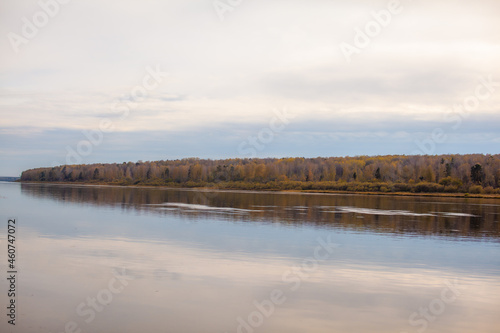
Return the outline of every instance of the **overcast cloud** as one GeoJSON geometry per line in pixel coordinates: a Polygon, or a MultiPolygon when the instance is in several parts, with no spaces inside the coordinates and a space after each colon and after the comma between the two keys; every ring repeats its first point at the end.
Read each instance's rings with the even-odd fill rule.
{"type": "Polygon", "coordinates": [[[75,150],[80,141],[87,140],[82,131],[97,131],[103,118],[112,123],[114,131],[103,133],[102,143],[92,145],[92,152],[81,157],[81,163],[169,159],[195,156],[204,158],[251,157],[240,146],[267,127],[279,109],[294,115],[257,151],[257,156],[316,156],[433,153],[499,153],[500,133],[500,53],[500,2],[493,0],[400,1],[398,12],[370,41],[369,46],[352,55],[349,62],[339,47],[343,42],[355,46],[355,28],[363,29],[374,19],[371,13],[387,10],[389,1],[365,0],[341,1],[243,0],[220,17],[212,0],[76,1],[60,4],[54,0],[5,0],[0,3],[0,176],[18,176],[23,169],[67,163],[68,147],[75,150]],[[23,37],[24,16],[30,23],[41,10],[40,4],[58,4],[57,12],[32,36],[13,48],[12,33],[23,37]],[[126,116],[118,108],[151,71],[160,68],[161,80],[145,97],[131,104],[126,116]],[[452,108],[477,93],[478,86],[484,97],[466,113],[452,112],[452,108]],[[428,142],[438,127],[446,134],[446,140],[419,148],[417,142],[428,142]]]}

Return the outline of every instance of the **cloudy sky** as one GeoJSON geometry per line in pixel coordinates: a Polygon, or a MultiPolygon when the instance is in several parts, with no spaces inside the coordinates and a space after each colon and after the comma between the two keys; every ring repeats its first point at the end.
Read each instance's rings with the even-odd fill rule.
{"type": "Polygon", "coordinates": [[[394,1],[362,0],[286,0],[146,0],[140,1],[78,0],[2,0],[0,9],[0,176],[18,176],[24,169],[72,163],[115,162],[199,157],[203,158],[372,155],[387,154],[500,153],[500,2],[496,0],[408,0],[394,1]]]}

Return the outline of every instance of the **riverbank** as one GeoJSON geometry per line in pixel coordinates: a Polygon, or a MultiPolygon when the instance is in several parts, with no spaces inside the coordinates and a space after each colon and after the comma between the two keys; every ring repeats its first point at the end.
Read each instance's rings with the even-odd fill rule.
{"type": "Polygon", "coordinates": [[[267,184],[253,184],[252,188],[246,188],[239,186],[233,186],[229,183],[207,184],[199,184],[199,186],[194,186],[194,184],[168,184],[164,185],[143,183],[133,184],[125,184],[117,182],[66,182],[28,181],[18,181],[16,182],[25,183],[46,184],[67,185],[90,186],[106,186],[140,188],[154,188],[199,190],[210,191],[225,191],[250,192],[254,191],[263,192],[303,193],[316,194],[343,194],[397,196],[428,197],[472,198],[500,199],[500,194],[470,193],[456,193],[434,192],[426,192],[382,191],[364,191],[342,190],[312,189],[285,189],[277,187],[273,188],[268,186],[258,186],[267,184]]]}

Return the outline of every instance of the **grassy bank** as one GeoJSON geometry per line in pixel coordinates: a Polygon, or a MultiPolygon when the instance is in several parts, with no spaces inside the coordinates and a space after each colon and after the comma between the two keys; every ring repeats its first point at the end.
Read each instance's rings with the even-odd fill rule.
{"type": "Polygon", "coordinates": [[[146,181],[132,182],[124,180],[117,180],[109,182],[97,181],[71,182],[23,181],[23,183],[32,183],[76,185],[102,185],[136,187],[152,187],[202,189],[219,190],[262,191],[279,191],[301,193],[313,193],[352,194],[406,196],[456,197],[467,198],[487,198],[500,199],[500,194],[498,190],[487,193],[484,189],[479,186],[469,186],[470,192],[458,192],[456,188],[449,188],[446,186],[433,183],[404,184],[398,183],[393,184],[380,182],[360,183],[315,182],[306,182],[294,181],[259,183],[235,182],[222,182],[214,183],[189,181],[184,183],[153,181],[146,181]]]}

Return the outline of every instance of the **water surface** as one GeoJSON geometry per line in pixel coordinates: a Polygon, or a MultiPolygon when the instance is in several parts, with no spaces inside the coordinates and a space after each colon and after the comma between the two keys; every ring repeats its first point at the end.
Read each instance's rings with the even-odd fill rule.
{"type": "MultiPolygon", "coordinates": [[[[18,222],[19,302],[17,326],[12,328],[2,319],[0,331],[25,332],[130,332],[422,332],[498,332],[500,303],[500,200],[447,198],[242,192],[94,186],[0,183],[0,211],[2,244],[6,238],[6,220],[14,217],[18,222]]],[[[2,246],[1,270],[6,271],[6,246],[2,246]]],[[[2,304],[6,304],[6,281],[2,280],[2,304]]]]}

